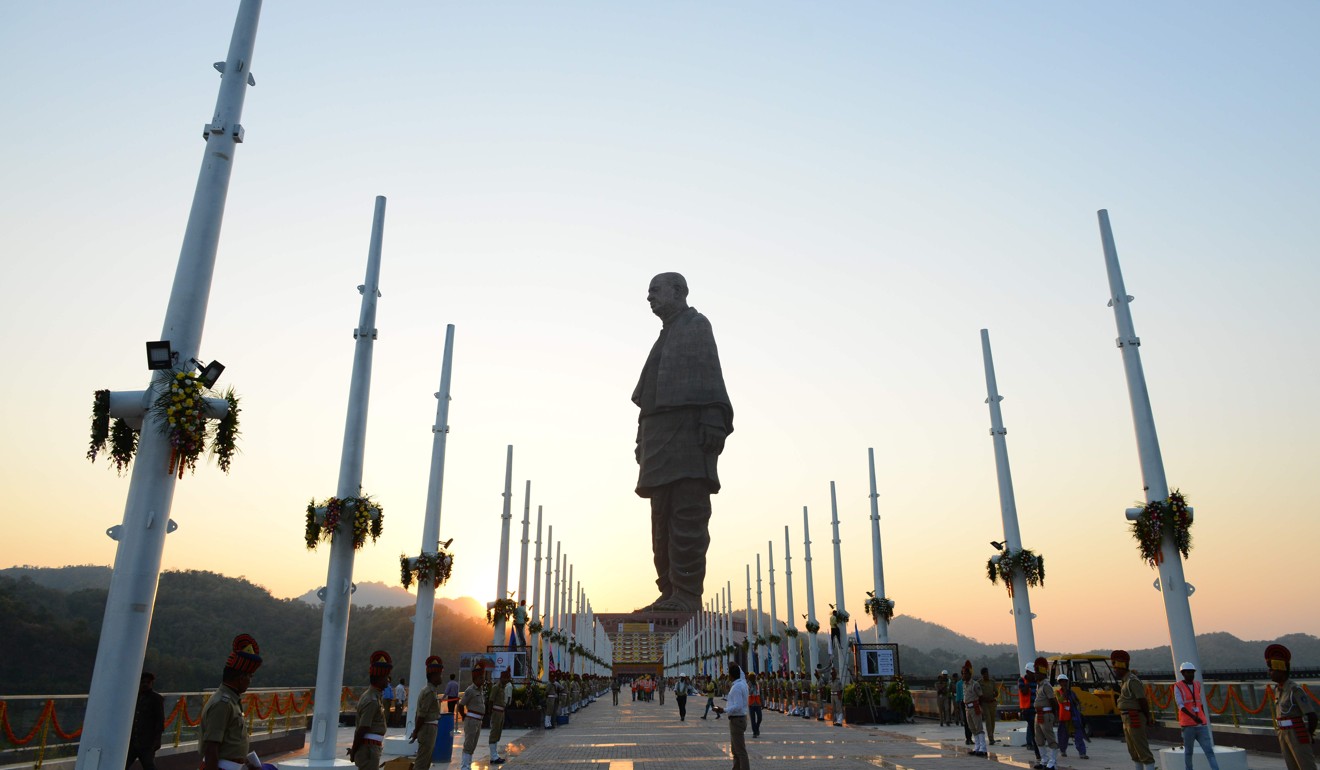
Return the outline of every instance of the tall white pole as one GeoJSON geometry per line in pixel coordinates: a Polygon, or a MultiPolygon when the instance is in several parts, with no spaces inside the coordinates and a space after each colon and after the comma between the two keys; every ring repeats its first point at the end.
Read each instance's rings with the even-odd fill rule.
{"type": "MultiPolygon", "coordinates": [[[[830,490],[832,518],[835,588],[836,592],[836,605],[839,613],[846,613],[841,560],[841,548],[835,482],[830,481],[830,490]]],[[[848,654],[851,644],[851,638],[848,633],[847,622],[844,622],[840,629],[840,642],[835,652],[836,657],[835,662],[841,683],[847,684],[851,679],[846,662],[850,658],[848,654]]]]}
{"type": "MultiPolygon", "coordinates": [[[[328,764],[338,761],[335,745],[351,602],[352,578],[355,552],[351,528],[345,522],[332,540],[324,597],[323,618],[316,692],[323,695],[314,703],[311,742],[307,760],[309,764],[328,764]]],[[[355,332],[356,343],[337,494],[340,499],[359,497],[361,491],[373,346],[376,337],[375,318],[379,287],[380,254],[386,198],[377,196],[366,279],[360,289],[363,296],[359,325],[355,332]]]]}
{"type": "MultiPolygon", "coordinates": [[[[789,534],[789,527],[785,524],[785,550],[787,598],[787,610],[788,626],[796,629],[796,616],[794,612],[793,591],[789,534]]],[[[790,673],[797,673],[798,669],[797,658],[797,639],[784,636],[787,649],[788,669],[790,673]]]]}
{"type": "MultiPolygon", "coordinates": [[[[446,442],[449,430],[448,417],[451,387],[454,325],[449,324],[446,330],[439,392],[434,394],[437,401],[436,420],[432,428],[433,437],[432,458],[426,502],[424,509],[421,553],[433,557],[438,551],[446,442]]],[[[415,722],[415,714],[421,688],[420,683],[426,679],[425,660],[430,655],[435,609],[435,586],[432,580],[418,580],[414,623],[413,644],[408,677],[414,685],[408,689],[408,708],[406,732],[411,735],[415,722]]]]}
{"type": "Polygon", "coordinates": [[[724,593],[728,610],[724,619],[724,626],[726,630],[726,647],[731,647],[733,644],[733,623],[732,594],[731,581],[726,581],[724,593]]]}
{"type": "Polygon", "coordinates": [[[748,670],[752,670],[751,664],[756,654],[751,644],[755,637],[752,615],[751,565],[745,565],[746,581],[745,639],[748,643],[746,656],[744,663],[748,670]]]}
{"type": "MultiPolygon", "coordinates": [[[[562,560],[562,555],[561,551],[562,541],[555,543],[554,573],[553,586],[548,585],[547,604],[553,604],[553,608],[546,626],[558,632],[562,630],[560,626],[560,587],[562,560]]],[[[555,664],[557,669],[562,668],[563,662],[562,657],[558,657],[558,651],[556,645],[552,642],[549,646],[551,658],[557,657],[555,664]]]]}
{"type": "MultiPolygon", "coordinates": [[[[878,503],[878,496],[874,455],[874,448],[868,448],[868,456],[870,487],[871,515],[873,547],[873,580],[875,597],[883,601],[887,601],[885,592],[878,503]]],[[[875,630],[878,644],[888,643],[888,621],[881,617],[876,619],[875,630]]]]}
{"type": "MultiPolygon", "coordinates": [[[[1004,554],[1016,553],[1022,550],[1014,493],[1006,445],[1006,430],[1003,424],[1000,402],[991,351],[988,330],[982,328],[981,335],[987,390],[987,399],[992,423],[990,431],[993,441],[1005,542],[1004,554]]],[[[1016,632],[1019,671],[1031,665],[1036,657],[1033,621],[1025,576],[1019,571],[1014,574],[1012,581],[1013,594],[1012,601],[1016,632]]]]}
{"type": "MultiPolygon", "coordinates": [[[[117,770],[126,760],[141,671],[153,614],[165,539],[173,524],[170,515],[177,476],[166,472],[171,448],[162,429],[161,417],[144,406],[143,421],[123,517],[116,531],[118,543],[76,763],[77,770],[117,770]]],[[[249,77],[261,4],[260,0],[243,0],[236,16],[213,117],[205,129],[206,145],[160,338],[169,341],[177,356],[175,364],[189,368],[199,352],[236,144],[244,140],[240,120],[249,77]]],[[[160,370],[153,374],[151,393],[164,386],[171,370],[160,370]]]]}
{"type": "Polygon", "coordinates": [[[518,596],[519,602],[526,602],[527,598],[529,541],[531,480],[526,480],[524,512],[522,523],[522,531],[518,596]]]}
{"type": "Polygon", "coordinates": [[[572,666],[576,664],[569,649],[571,644],[575,641],[576,632],[574,624],[575,619],[574,606],[574,565],[570,563],[568,567],[568,579],[564,586],[565,596],[565,626],[568,632],[569,640],[562,645],[564,659],[570,661],[569,671],[572,672],[572,666]]]}
{"type": "MultiPolygon", "coordinates": [[[[1136,335],[1130,309],[1132,298],[1126,292],[1107,211],[1099,210],[1098,216],[1111,296],[1110,305],[1114,310],[1118,336],[1116,341],[1122,355],[1130,400],[1146,502],[1163,501],[1169,497],[1169,491],[1139,350],[1140,340],[1136,335]]],[[[1170,534],[1166,532],[1162,538],[1158,585],[1162,593],[1169,629],[1174,669],[1181,662],[1192,662],[1200,676],[1201,668],[1189,600],[1192,589],[1185,581],[1183,566],[1179,552],[1170,534]]]]}
{"type": "MultiPolygon", "coordinates": [[[[806,573],[806,587],[808,608],[807,617],[808,623],[819,624],[815,610],[813,581],[809,529],[808,509],[805,505],[803,509],[804,529],[804,557],[806,573]]],[[[818,664],[817,660],[818,654],[817,633],[813,632],[808,634],[808,661],[809,669],[806,673],[809,678],[814,677],[818,664]]]]}
{"type": "MultiPolygon", "coordinates": [[[[538,505],[536,530],[535,553],[533,572],[533,590],[532,603],[528,609],[529,618],[534,618],[541,613],[541,575],[542,553],[542,533],[543,529],[542,506],[538,505]]],[[[540,659],[542,647],[540,634],[531,634],[532,648],[529,658],[529,666],[532,676],[537,678],[536,661],[540,659]]]]}
{"type": "MultiPolygon", "coordinates": [[[[768,541],[768,568],[769,572],[770,598],[769,636],[775,636],[779,634],[776,602],[775,575],[773,552],[773,541],[768,541]]],[[[767,671],[773,672],[780,667],[779,643],[771,642],[770,647],[771,665],[767,671]]]]}
{"type": "MultiPolygon", "coordinates": [[[[756,638],[759,640],[764,638],[763,627],[762,577],[761,568],[761,557],[759,553],[756,556],[756,638]]],[[[761,654],[757,651],[752,671],[759,672],[762,659],[761,654]]]]}
{"type": "MultiPolygon", "coordinates": [[[[501,520],[501,534],[498,567],[496,595],[497,601],[508,597],[509,543],[511,522],[513,445],[508,445],[506,456],[506,469],[501,520]]],[[[497,646],[507,645],[506,625],[503,616],[495,619],[492,645],[497,646]]]]}

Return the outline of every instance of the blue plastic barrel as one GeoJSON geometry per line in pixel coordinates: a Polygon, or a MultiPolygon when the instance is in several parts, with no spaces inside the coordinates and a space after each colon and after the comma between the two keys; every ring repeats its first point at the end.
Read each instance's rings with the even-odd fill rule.
{"type": "Polygon", "coordinates": [[[454,715],[450,713],[442,713],[438,719],[436,740],[432,755],[433,762],[442,762],[447,763],[452,761],[453,747],[454,715]]]}

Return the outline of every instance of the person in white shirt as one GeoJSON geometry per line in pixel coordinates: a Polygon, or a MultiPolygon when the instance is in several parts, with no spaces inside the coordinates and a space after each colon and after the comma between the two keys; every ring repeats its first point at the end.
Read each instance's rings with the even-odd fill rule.
{"type": "Polygon", "coordinates": [[[738,664],[730,661],[728,669],[732,684],[725,699],[727,705],[723,707],[715,706],[717,714],[724,713],[728,714],[731,740],[731,751],[734,761],[733,770],[751,770],[745,744],[745,734],[747,727],[748,703],[748,692],[747,683],[738,664]]]}

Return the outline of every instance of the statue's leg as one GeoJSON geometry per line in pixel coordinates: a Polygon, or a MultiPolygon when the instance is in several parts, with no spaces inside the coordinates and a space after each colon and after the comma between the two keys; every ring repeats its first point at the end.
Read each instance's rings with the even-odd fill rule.
{"type": "Polygon", "coordinates": [[[672,587],[671,602],[684,610],[700,610],[706,570],[706,556],[710,540],[708,527],[711,510],[708,482],[704,479],[682,479],[671,484],[666,488],[670,502],[668,545],[669,581],[672,587]]]}
{"type": "Polygon", "coordinates": [[[670,580],[670,502],[672,498],[673,484],[654,490],[650,498],[654,564],[657,575],[656,582],[661,594],[654,602],[637,610],[639,612],[659,609],[661,604],[669,600],[673,590],[670,580]]]}

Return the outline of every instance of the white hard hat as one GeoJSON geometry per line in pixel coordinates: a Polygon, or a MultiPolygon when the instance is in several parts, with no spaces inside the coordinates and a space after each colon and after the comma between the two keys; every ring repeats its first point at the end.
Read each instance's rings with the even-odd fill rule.
{"type": "Polygon", "coordinates": [[[1188,661],[1182,663],[1179,668],[1180,671],[1196,671],[1196,666],[1192,662],[1188,661]]]}
{"type": "Polygon", "coordinates": [[[1055,678],[1059,681],[1068,681],[1069,677],[1065,674],[1060,674],[1055,678]]]}
{"type": "Polygon", "coordinates": [[[1029,665],[1025,667],[1024,673],[1035,673],[1034,667],[1031,665],[1029,665]]]}
{"type": "Polygon", "coordinates": [[[948,670],[947,669],[941,671],[941,675],[946,675],[948,674],[948,670]]]}

